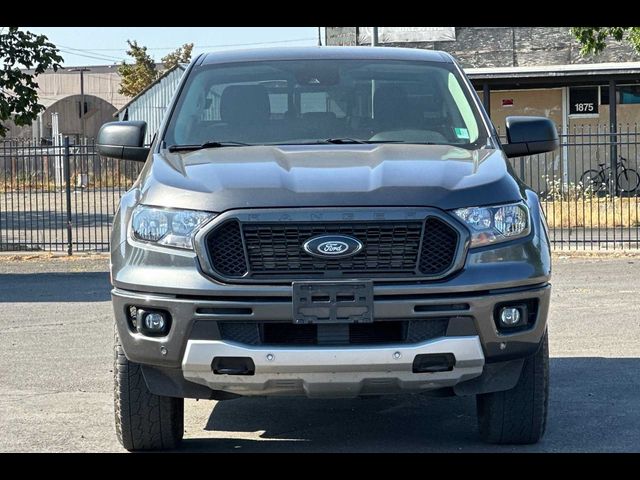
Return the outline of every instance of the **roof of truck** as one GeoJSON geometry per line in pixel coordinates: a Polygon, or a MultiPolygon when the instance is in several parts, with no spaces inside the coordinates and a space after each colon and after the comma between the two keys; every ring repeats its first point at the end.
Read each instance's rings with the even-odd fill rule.
{"type": "Polygon", "coordinates": [[[439,51],[410,48],[384,47],[368,47],[364,46],[350,47],[338,47],[316,46],[314,47],[292,47],[266,48],[226,51],[213,52],[202,54],[195,64],[200,65],[254,61],[277,60],[329,59],[349,59],[358,60],[362,59],[426,61],[451,63],[451,58],[447,53],[439,51]]]}

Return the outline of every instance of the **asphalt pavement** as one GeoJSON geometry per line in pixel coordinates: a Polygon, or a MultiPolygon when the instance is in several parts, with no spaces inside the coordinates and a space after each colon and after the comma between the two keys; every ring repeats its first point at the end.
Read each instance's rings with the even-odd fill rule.
{"type": "MultiPolygon", "coordinates": [[[[186,400],[185,405],[185,440],[182,450],[228,452],[407,452],[457,451],[640,452],[640,255],[575,258],[561,254],[555,256],[550,324],[551,384],[547,434],[538,445],[522,447],[499,447],[482,444],[477,437],[474,398],[433,398],[421,396],[400,396],[347,400],[266,399],[243,398],[224,402],[186,400]]],[[[109,293],[108,260],[103,256],[70,258],[22,257],[18,260],[0,256],[0,452],[123,452],[115,437],[112,400],[112,315],[109,293]]]]}

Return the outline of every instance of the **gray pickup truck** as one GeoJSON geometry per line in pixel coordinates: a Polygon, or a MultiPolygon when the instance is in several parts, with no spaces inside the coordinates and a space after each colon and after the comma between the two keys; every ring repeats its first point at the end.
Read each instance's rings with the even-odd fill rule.
{"type": "Polygon", "coordinates": [[[111,273],[115,326],[115,409],[117,437],[127,450],[175,448],[183,438],[184,398],[224,400],[245,396],[298,395],[329,398],[390,394],[476,395],[479,436],[487,442],[517,444],[536,443],[544,433],[547,413],[548,381],[547,313],[549,308],[551,263],[547,228],[537,194],[517,178],[507,158],[552,151],[559,145],[555,124],[544,117],[507,117],[504,145],[459,64],[447,53],[414,49],[354,47],[309,47],[202,54],[190,63],[150,147],[144,144],[146,123],[138,121],[108,123],[99,132],[98,149],[103,156],[147,162],[135,184],[122,198],[111,237],[111,273]]]}

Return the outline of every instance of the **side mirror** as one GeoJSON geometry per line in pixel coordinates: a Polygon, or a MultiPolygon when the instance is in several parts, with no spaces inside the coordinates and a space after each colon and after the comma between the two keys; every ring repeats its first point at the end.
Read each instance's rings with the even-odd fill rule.
{"type": "Polygon", "coordinates": [[[104,124],[99,130],[97,140],[97,150],[100,155],[112,158],[145,162],[148,156],[150,148],[144,146],[145,135],[147,126],[145,121],[123,121],[121,122],[112,122],[104,124]]]}
{"type": "Polygon", "coordinates": [[[504,152],[509,158],[548,152],[553,151],[559,147],[559,140],[554,121],[544,117],[514,116],[510,116],[506,118],[506,129],[508,144],[503,145],[504,152]]]}

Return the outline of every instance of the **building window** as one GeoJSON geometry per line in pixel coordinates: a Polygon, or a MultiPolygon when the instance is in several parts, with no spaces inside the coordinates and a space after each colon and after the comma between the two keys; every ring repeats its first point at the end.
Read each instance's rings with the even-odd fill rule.
{"type": "Polygon", "coordinates": [[[623,86],[619,88],[619,99],[621,104],[640,104],[640,86],[623,86]]]}
{"type": "MultiPolygon", "coordinates": [[[[640,86],[636,85],[632,85],[628,86],[618,86],[616,89],[616,99],[618,104],[640,104],[640,86]]],[[[609,86],[600,86],[601,100],[601,105],[609,105],[609,86]]]]}
{"type": "MultiPolygon", "coordinates": [[[[82,102],[80,101],[77,102],[77,103],[79,118],[83,117],[82,116],[81,106],[82,102]]],[[[88,111],[88,103],[86,100],[84,103],[84,115],[86,115],[88,111]]]]}

